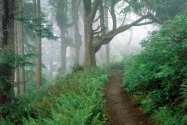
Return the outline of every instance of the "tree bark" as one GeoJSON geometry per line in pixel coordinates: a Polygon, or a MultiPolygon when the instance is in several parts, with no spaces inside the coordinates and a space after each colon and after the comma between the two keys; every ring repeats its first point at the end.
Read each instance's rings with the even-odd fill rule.
{"type": "MultiPolygon", "coordinates": [[[[105,8],[104,7],[105,18],[105,22],[106,34],[108,31],[108,9],[106,8],[107,4],[107,0],[104,0],[104,4],[105,8]]],[[[109,42],[108,45],[107,43],[105,47],[106,57],[106,64],[109,65],[110,61],[110,47],[109,42]]]]}
{"type": "MultiPolygon", "coordinates": [[[[14,46],[14,5],[15,1],[13,0],[1,0],[0,5],[0,26],[0,43],[1,49],[0,53],[5,52],[14,54],[15,53],[14,46]]],[[[5,104],[11,101],[11,98],[14,96],[13,91],[13,84],[14,70],[10,63],[15,63],[13,62],[1,62],[0,65],[0,105],[5,104]]],[[[5,114],[1,114],[0,112],[0,117],[5,117],[5,114]]],[[[10,57],[6,57],[7,59],[12,58],[10,57]]]]}
{"type": "MultiPolygon", "coordinates": [[[[18,33],[17,35],[18,31],[18,21],[14,20],[14,32],[15,46],[15,54],[18,55],[18,33]]],[[[15,91],[14,92],[15,94],[19,94],[19,68],[16,68],[15,70],[14,81],[16,84],[15,88],[14,89],[15,91]]],[[[19,4],[15,3],[15,7],[18,8],[17,4],[18,5],[19,4]]],[[[17,13],[18,12],[15,8],[15,12],[17,13]]]]}
{"type": "Polygon", "coordinates": [[[84,3],[84,39],[85,45],[84,58],[84,62],[83,67],[84,69],[88,68],[92,68],[96,66],[95,52],[95,48],[93,46],[94,41],[93,36],[94,38],[93,33],[92,26],[96,13],[97,10],[99,6],[100,2],[100,0],[95,0],[91,6],[91,0],[85,0],[83,1],[84,3]]]}
{"type": "MultiPolygon", "coordinates": [[[[53,66],[54,58],[54,50],[52,49],[51,48],[50,55],[49,68],[49,72],[48,77],[51,81],[53,79],[54,65],[53,66]]],[[[52,44],[51,47],[53,47],[53,44],[51,43],[52,44]]]]}
{"type": "MultiPolygon", "coordinates": [[[[42,83],[41,82],[41,74],[42,76],[41,72],[42,68],[41,67],[41,31],[40,27],[41,23],[40,21],[38,22],[36,27],[37,31],[35,34],[36,46],[36,52],[38,55],[38,57],[36,59],[36,70],[35,74],[36,82],[36,89],[37,91],[40,87],[42,83]]],[[[41,7],[40,2],[40,0],[35,0],[35,17],[38,18],[40,17],[41,10],[40,9],[40,5],[41,7]]]]}
{"type": "Polygon", "coordinates": [[[79,57],[80,47],[82,43],[81,38],[81,36],[79,32],[79,15],[78,17],[79,13],[79,10],[78,12],[79,5],[78,0],[75,0],[77,1],[73,3],[74,13],[74,20],[75,26],[74,24],[75,33],[75,37],[74,35],[75,41],[75,46],[76,44],[75,49],[75,60],[74,65],[78,65],[79,63],[79,57]]]}
{"type": "Polygon", "coordinates": [[[84,16],[84,36],[85,44],[84,59],[84,66],[83,64],[84,69],[90,67],[88,68],[94,67],[96,66],[95,53],[93,49],[94,49],[92,46],[93,35],[92,34],[92,28],[91,21],[89,17],[90,17],[89,14],[85,13],[84,16]]]}
{"type": "MultiPolygon", "coordinates": [[[[22,23],[20,20],[18,23],[18,33],[17,31],[18,37],[18,54],[22,56],[24,55],[24,49],[23,36],[22,23]]],[[[19,83],[18,81],[19,85],[19,89],[18,90],[20,95],[23,95],[25,92],[25,78],[24,71],[24,67],[22,64],[19,68],[19,83]]],[[[22,0],[19,0],[18,9],[19,7],[19,18],[22,18],[22,0]]]]}
{"type": "Polygon", "coordinates": [[[66,71],[66,53],[67,47],[65,39],[65,29],[61,29],[61,70],[60,70],[62,75],[65,75],[66,71]]]}

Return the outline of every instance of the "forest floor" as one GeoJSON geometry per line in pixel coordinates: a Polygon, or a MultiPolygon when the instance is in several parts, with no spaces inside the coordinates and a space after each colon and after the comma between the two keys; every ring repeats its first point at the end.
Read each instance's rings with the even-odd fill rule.
{"type": "Polygon", "coordinates": [[[107,114],[108,112],[107,120],[107,124],[105,125],[153,125],[153,124],[148,118],[144,116],[140,108],[136,106],[135,105],[129,95],[125,92],[123,87],[120,87],[122,83],[123,76],[123,72],[111,72],[113,73],[109,73],[109,80],[104,89],[106,104],[107,114]]]}

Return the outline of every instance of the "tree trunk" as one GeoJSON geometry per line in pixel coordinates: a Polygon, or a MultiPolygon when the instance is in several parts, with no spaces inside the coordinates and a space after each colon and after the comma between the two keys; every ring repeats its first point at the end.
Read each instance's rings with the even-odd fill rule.
{"type": "Polygon", "coordinates": [[[60,70],[62,75],[65,75],[66,71],[66,54],[67,46],[65,42],[66,42],[65,39],[65,29],[61,29],[61,70],[60,70]]]}
{"type": "MultiPolygon", "coordinates": [[[[50,69],[49,72],[48,77],[51,81],[53,79],[54,65],[53,66],[54,59],[53,55],[54,53],[53,48],[50,53],[49,69],[50,69]]],[[[50,46],[53,47],[53,44],[50,46]]]]}
{"type": "Polygon", "coordinates": [[[75,60],[74,65],[79,65],[79,59],[80,47],[78,48],[77,46],[75,49],[75,60]]]}
{"type": "Polygon", "coordinates": [[[66,51],[67,47],[65,39],[65,32],[67,28],[67,12],[66,14],[67,8],[66,10],[67,6],[67,1],[65,0],[59,0],[57,6],[57,11],[56,15],[57,25],[59,26],[61,34],[60,39],[61,37],[61,60],[60,73],[63,75],[65,75],[66,71],[66,51]]]}
{"type": "MultiPolygon", "coordinates": [[[[24,55],[24,49],[23,38],[22,23],[20,20],[18,23],[18,33],[17,31],[18,35],[18,54],[22,56],[24,55]]],[[[18,90],[20,95],[23,95],[25,92],[25,81],[24,70],[24,66],[21,65],[19,68],[19,88],[18,90]]],[[[19,7],[19,18],[22,18],[22,0],[19,0],[18,9],[19,7]]]]}
{"type": "Polygon", "coordinates": [[[75,46],[76,44],[75,51],[75,60],[74,65],[78,65],[79,63],[79,57],[80,47],[82,43],[81,38],[81,36],[79,32],[79,15],[78,17],[79,13],[79,9],[78,11],[79,5],[79,4],[77,0],[75,1],[77,2],[74,2],[73,8],[75,8],[74,11],[74,19],[75,25],[74,26],[75,32],[74,30],[75,38],[74,36],[75,40],[75,46]]]}
{"type": "Polygon", "coordinates": [[[95,50],[92,45],[93,39],[92,31],[92,27],[91,22],[89,17],[85,12],[84,19],[84,38],[85,44],[84,59],[84,63],[83,65],[84,69],[87,68],[92,68],[96,66],[95,54],[95,50]]]}
{"type": "MultiPolygon", "coordinates": [[[[110,48],[109,43],[105,45],[106,55],[106,64],[109,65],[110,61],[110,48]]],[[[106,7],[104,8],[105,18],[105,22],[106,34],[108,31],[108,8],[106,7]]],[[[107,6],[107,0],[104,0],[104,5],[107,6]]]]}
{"type": "MultiPolygon", "coordinates": [[[[39,25],[36,26],[37,32],[35,33],[36,47],[36,52],[38,55],[38,57],[36,59],[36,71],[35,75],[36,81],[36,90],[38,90],[40,88],[41,84],[41,69],[42,71],[41,66],[41,31],[40,27],[41,23],[40,20],[37,24],[39,25]]],[[[41,10],[40,9],[40,0],[35,0],[35,17],[38,18],[40,17],[41,10]]]]}
{"type": "MultiPolygon", "coordinates": [[[[98,19],[103,20],[102,18],[103,14],[100,14],[96,19],[95,17],[98,10],[98,8],[101,2],[104,2],[100,0],[83,0],[84,8],[84,30],[85,40],[84,38],[85,44],[84,65],[84,69],[87,68],[91,67],[95,67],[96,65],[95,57],[95,53],[100,49],[102,45],[108,44],[116,35],[129,29],[134,26],[139,26],[149,24],[157,21],[157,18],[153,17],[155,16],[150,13],[146,13],[148,14],[142,16],[138,19],[134,21],[129,24],[124,25],[122,24],[121,26],[117,27],[116,15],[115,10],[115,6],[117,3],[117,1],[116,0],[112,0],[110,10],[113,22],[113,29],[107,33],[105,34],[102,27],[103,27],[102,22],[99,27],[95,30],[92,29],[92,26],[98,19]],[[140,22],[147,18],[153,21],[142,23],[140,22]]],[[[101,10],[98,11],[102,12],[101,10]]]]}
{"type": "Polygon", "coordinates": [[[90,68],[96,67],[96,61],[95,57],[96,47],[94,45],[94,36],[92,26],[93,22],[94,24],[94,19],[98,8],[100,3],[100,0],[95,0],[92,6],[92,1],[90,0],[83,0],[84,8],[84,40],[85,44],[84,59],[83,69],[90,68]]]}
{"type": "MultiPolygon", "coordinates": [[[[0,5],[0,17],[0,43],[1,49],[0,53],[2,53],[4,51],[8,53],[15,53],[14,46],[14,2],[16,1],[12,0],[1,0],[0,5]]],[[[11,65],[15,62],[10,62],[13,61],[12,59],[8,62],[1,62],[0,65],[0,105],[3,104],[10,102],[12,97],[13,97],[13,84],[14,70],[12,66],[11,65]]],[[[0,112],[0,117],[5,117],[5,114],[1,114],[0,112]]],[[[12,57],[6,57],[5,58],[9,59],[12,57]]]]}
{"type": "Polygon", "coordinates": [[[110,61],[110,47],[109,42],[106,46],[105,44],[106,54],[106,64],[109,65],[110,61]]]}
{"type": "MultiPolygon", "coordinates": [[[[15,54],[18,55],[18,33],[17,35],[18,31],[18,21],[14,20],[14,32],[15,46],[15,54]]],[[[19,68],[16,68],[15,70],[14,81],[16,84],[16,86],[14,88],[14,92],[15,94],[19,94],[19,68]]],[[[17,5],[17,3],[15,3],[15,7],[18,8],[17,5]]],[[[18,13],[18,11],[16,11],[14,12],[18,13]]]]}

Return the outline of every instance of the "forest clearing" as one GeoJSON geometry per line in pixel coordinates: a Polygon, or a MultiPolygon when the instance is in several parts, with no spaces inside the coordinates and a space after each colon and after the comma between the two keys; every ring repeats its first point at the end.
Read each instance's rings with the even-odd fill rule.
{"type": "Polygon", "coordinates": [[[187,0],[1,0],[0,3],[0,124],[3,125],[187,125],[187,0]]]}

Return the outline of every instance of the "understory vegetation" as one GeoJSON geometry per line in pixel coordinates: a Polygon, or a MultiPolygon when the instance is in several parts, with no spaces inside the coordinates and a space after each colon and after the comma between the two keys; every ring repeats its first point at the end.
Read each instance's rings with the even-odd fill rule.
{"type": "Polygon", "coordinates": [[[0,119],[0,124],[5,125],[18,125],[22,124],[27,125],[61,125],[59,124],[68,125],[77,125],[75,124],[84,125],[99,125],[104,124],[105,120],[104,119],[106,114],[104,106],[103,95],[103,90],[104,84],[107,80],[106,72],[99,70],[87,70],[83,72],[82,71],[69,75],[65,78],[61,78],[56,82],[49,86],[43,86],[39,91],[33,92],[22,97],[17,97],[10,103],[5,105],[0,108],[0,112],[3,112],[3,114],[8,114],[5,119],[0,119]]]}
{"type": "Polygon", "coordinates": [[[122,61],[111,62],[107,65],[102,65],[101,69],[102,68],[105,68],[103,69],[108,71],[107,72],[121,71],[123,71],[124,67],[124,60],[120,60],[122,61]]]}
{"type": "Polygon", "coordinates": [[[187,103],[187,13],[177,16],[173,20],[167,21],[165,25],[158,31],[152,32],[146,39],[142,41],[141,45],[143,46],[144,50],[140,54],[130,57],[125,65],[125,69],[124,80],[123,84],[126,88],[126,91],[130,93],[134,98],[137,104],[142,106],[143,110],[146,115],[150,115],[153,120],[160,125],[184,125],[187,121],[187,109],[186,111],[187,103]]]}

